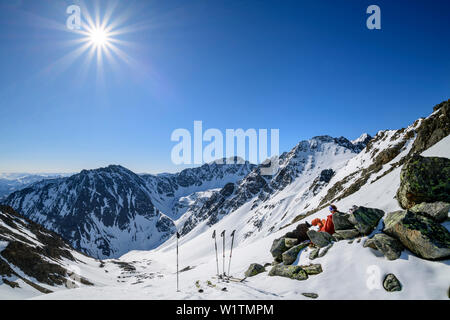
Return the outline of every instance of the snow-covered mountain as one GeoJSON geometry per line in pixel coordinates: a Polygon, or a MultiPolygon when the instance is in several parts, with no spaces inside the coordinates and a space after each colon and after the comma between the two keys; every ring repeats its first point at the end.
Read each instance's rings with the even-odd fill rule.
{"type": "Polygon", "coordinates": [[[221,190],[215,191],[208,200],[202,199],[203,205],[192,206],[186,213],[179,225],[180,233],[184,236],[203,221],[210,227],[226,215],[245,205],[250,206],[250,210],[254,213],[248,221],[242,221],[241,227],[246,224],[245,236],[247,237],[270,224],[271,231],[284,220],[273,220],[270,214],[274,208],[286,208],[287,203],[294,199],[277,198],[276,196],[288,187],[295,185],[298,198],[294,201],[305,201],[324,187],[329,181],[336,171],[343,167],[351,158],[355,157],[360,150],[363,142],[358,141],[356,145],[344,138],[333,138],[329,136],[318,136],[306,141],[302,141],[289,152],[270,160],[278,162],[278,169],[273,176],[261,175],[261,169],[271,163],[265,162],[252,170],[246,177],[235,184],[228,184],[221,190]],[[277,199],[273,203],[269,199],[277,199]]]}
{"type": "Polygon", "coordinates": [[[173,219],[176,220],[182,216],[188,208],[186,205],[186,197],[190,196],[191,200],[187,202],[192,204],[192,199],[197,192],[201,199],[200,194],[205,191],[224,187],[228,183],[233,183],[245,177],[255,166],[255,165],[241,159],[235,158],[233,159],[224,159],[203,165],[199,167],[186,169],[178,173],[172,174],[163,174],[155,175],[145,174],[140,176],[145,180],[150,191],[153,203],[160,210],[173,219]]]}
{"type": "Polygon", "coordinates": [[[223,164],[211,163],[198,168],[186,169],[177,174],[149,175],[138,175],[125,168],[115,165],[94,170],[85,170],[71,177],[41,181],[10,195],[4,202],[34,221],[58,233],[74,247],[94,257],[117,257],[133,249],[149,250],[158,246],[170,237],[175,231],[174,220],[187,209],[192,201],[187,201],[187,196],[194,197],[193,193],[205,192],[211,188],[219,188],[229,181],[235,181],[248,173],[253,166],[246,162],[242,164],[223,164]]]}

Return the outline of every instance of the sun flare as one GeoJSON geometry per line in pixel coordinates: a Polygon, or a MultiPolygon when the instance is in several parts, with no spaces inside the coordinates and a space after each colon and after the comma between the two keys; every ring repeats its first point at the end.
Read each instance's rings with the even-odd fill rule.
{"type": "Polygon", "coordinates": [[[102,46],[107,45],[109,41],[108,32],[101,28],[97,28],[90,31],[89,38],[91,43],[96,46],[102,46]]]}

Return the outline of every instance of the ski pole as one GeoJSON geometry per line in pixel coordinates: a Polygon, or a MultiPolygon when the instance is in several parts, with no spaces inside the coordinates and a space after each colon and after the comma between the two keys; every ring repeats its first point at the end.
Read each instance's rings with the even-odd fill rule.
{"type": "Polygon", "coordinates": [[[231,234],[232,239],[231,246],[230,256],[229,261],[228,276],[229,278],[230,276],[230,270],[232,255],[233,246],[235,233],[236,230],[233,230],[233,232],[231,234]]]}
{"type": "Polygon", "coordinates": [[[179,292],[179,260],[178,255],[179,257],[178,244],[178,240],[180,237],[180,235],[177,231],[176,238],[177,236],[176,244],[177,248],[176,252],[177,256],[177,292],[179,292]]]}
{"type": "Polygon", "coordinates": [[[223,278],[225,278],[225,230],[223,230],[221,234],[221,236],[223,239],[223,278]]]}
{"type": "Polygon", "coordinates": [[[216,237],[216,230],[214,230],[212,237],[214,239],[215,247],[216,259],[217,275],[218,279],[220,277],[219,270],[218,253],[216,237]]]}

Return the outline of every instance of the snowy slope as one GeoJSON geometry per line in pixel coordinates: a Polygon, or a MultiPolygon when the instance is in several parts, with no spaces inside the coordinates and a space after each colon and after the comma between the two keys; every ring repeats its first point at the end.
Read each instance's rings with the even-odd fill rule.
{"type": "Polygon", "coordinates": [[[24,299],[71,288],[81,288],[85,286],[113,284],[110,276],[105,276],[105,267],[119,272],[119,266],[112,262],[105,263],[104,267],[100,269],[100,261],[85,256],[74,250],[56,234],[21,216],[10,207],[0,206],[0,299],[24,299]]]}

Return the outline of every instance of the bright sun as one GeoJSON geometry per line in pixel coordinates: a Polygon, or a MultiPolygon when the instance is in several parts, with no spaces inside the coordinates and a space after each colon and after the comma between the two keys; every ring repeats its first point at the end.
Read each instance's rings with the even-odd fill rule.
{"type": "Polygon", "coordinates": [[[90,31],[89,37],[92,44],[96,46],[103,46],[107,44],[108,44],[109,39],[108,36],[108,32],[101,28],[97,28],[90,31]]]}

